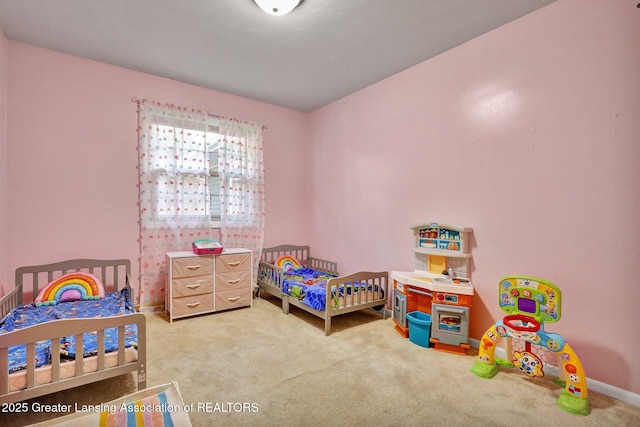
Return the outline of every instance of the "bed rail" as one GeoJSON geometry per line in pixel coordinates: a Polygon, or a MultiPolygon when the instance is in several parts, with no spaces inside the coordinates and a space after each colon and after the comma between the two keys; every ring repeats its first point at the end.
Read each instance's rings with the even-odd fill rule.
{"type": "Polygon", "coordinates": [[[130,287],[131,264],[129,259],[102,260],[94,259],[74,259],[50,264],[27,266],[17,268],[15,274],[15,285],[19,293],[17,305],[24,303],[23,298],[23,293],[26,286],[30,285],[33,292],[33,299],[37,296],[41,285],[45,286],[54,279],[64,274],[81,271],[93,274],[101,280],[105,287],[105,291],[114,292],[124,286],[130,287]]]}
{"type": "Polygon", "coordinates": [[[138,389],[144,389],[146,385],[146,319],[144,314],[136,313],[122,316],[86,319],[65,319],[32,326],[2,335],[0,347],[0,403],[15,402],[124,374],[137,370],[137,381],[138,389]],[[98,333],[98,351],[96,356],[90,356],[98,360],[95,370],[84,372],[84,361],[87,357],[83,356],[82,351],[77,352],[72,376],[65,377],[60,371],[63,366],[73,362],[64,360],[57,351],[51,351],[50,379],[42,384],[37,382],[37,372],[39,368],[35,368],[35,343],[39,341],[51,341],[52,349],[59,345],[59,338],[66,336],[75,336],[77,347],[82,349],[83,333],[94,332],[98,333]],[[11,375],[20,375],[22,370],[12,374],[8,373],[8,349],[15,345],[27,345],[26,388],[11,391],[11,375]],[[133,362],[125,360],[124,330],[126,325],[136,325],[138,338],[137,356],[133,362]],[[107,355],[104,342],[105,329],[118,328],[118,349],[113,353],[117,352],[117,362],[112,366],[107,366],[105,362],[107,355]]]}
{"type": "Polygon", "coordinates": [[[16,307],[22,303],[22,287],[15,287],[12,291],[5,295],[0,299],[0,319],[2,319],[15,307],[16,307]]]}
{"type": "Polygon", "coordinates": [[[316,270],[337,275],[338,274],[337,269],[337,263],[335,262],[313,257],[308,257],[307,267],[316,270]]]}
{"type": "Polygon", "coordinates": [[[258,284],[260,288],[265,288],[263,287],[269,286],[272,291],[281,289],[282,279],[282,270],[275,265],[264,262],[260,262],[258,269],[258,284]]]}
{"type": "MultiPolygon", "coordinates": [[[[388,285],[389,281],[387,272],[369,272],[362,271],[340,277],[329,279],[327,285],[325,319],[325,335],[331,334],[331,318],[343,314],[361,310],[367,308],[384,308],[386,302],[388,285]]],[[[386,311],[383,309],[383,319],[386,318],[386,311]]]]}
{"type": "Polygon", "coordinates": [[[388,282],[388,272],[359,272],[327,280],[326,307],[336,314],[362,309],[364,305],[372,304],[369,306],[384,304],[386,301],[388,282]]]}
{"type": "Polygon", "coordinates": [[[305,265],[310,255],[310,246],[284,245],[280,245],[268,248],[263,248],[261,255],[260,261],[270,264],[275,264],[275,262],[279,257],[287,255],[295,258],[303,264],[305,265]]]}

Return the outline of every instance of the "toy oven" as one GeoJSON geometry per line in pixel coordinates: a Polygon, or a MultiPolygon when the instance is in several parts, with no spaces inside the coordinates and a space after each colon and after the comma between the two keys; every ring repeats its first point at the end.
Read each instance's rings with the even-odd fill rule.
{"type": "Polygon", "coordinates": [[[406,318],[407,312],[407,296],[397,289],[394,289],[394,306],[393,315],[394,319],[398,324],[404,328],[407,328],[407,322],[406,318]]]}
{"type": "Polygon", "coordinates": [[[434,303],[432,306],[432,327],[431,334],[432,338],[438,339],[440,343],[456,346],[468,343],[469,313],[469,307],[445,304],[438,304],[434,303]]]}

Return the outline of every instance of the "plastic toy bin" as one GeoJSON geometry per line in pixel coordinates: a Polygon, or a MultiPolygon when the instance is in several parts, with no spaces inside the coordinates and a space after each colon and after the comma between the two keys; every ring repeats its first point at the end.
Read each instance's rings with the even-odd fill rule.
{"type": "Polygon", "coordinates": [[[432,320],[431,315],[418,311],[414,311],[407,314],[407,318],[409,326],[409,339],[413,343],[423,347],[429,347],[429,343],[432,320]]]}
{"type": "Polygon", "coordinates": [[[222,245],[216,240],[208,239],[199,239],[193,241],[192,244],[193,252],[198,255],[202,255],[217,254],[222,253],[223,249],[222,245]]]}

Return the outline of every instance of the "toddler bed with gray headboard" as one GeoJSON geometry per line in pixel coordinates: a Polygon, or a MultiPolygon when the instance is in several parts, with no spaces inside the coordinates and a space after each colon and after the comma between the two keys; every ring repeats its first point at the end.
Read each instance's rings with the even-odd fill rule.
{"type": "MultiPolygon", "coordinates": [[[[364,309],[385,307],[388,284],[388,273],[360,271],[344,276],[339,276],[336,262],[311,257],[309,246],[281,245],[263,249],[259,264],[257,284],[261,290],[281,299],[283,313],[290,314],[290,304],[323,319],[325,323],[325,335],[331,334],[331,318],[364,309]]],[[[386,310],[382,310],[383,318],[386,310]]]]}
{"type": "Polygon", "coordinates": [[[146,388],[146,324],[144,315],[136,311],[131,300],[130,274],[131,266],[128,259],[108,260],[77,259],[50,264],[21,267],[15,273],[15,289],[0,299],[0,403],[17,402],[137,371],[137,389],[146,388]],[[32,288],[34,303],[23,304],[24,289],[32,288]]]}

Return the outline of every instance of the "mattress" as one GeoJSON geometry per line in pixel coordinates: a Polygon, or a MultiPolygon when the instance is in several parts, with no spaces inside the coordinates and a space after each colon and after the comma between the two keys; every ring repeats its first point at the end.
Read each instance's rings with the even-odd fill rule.
{"type": "MultiPolygon", "coordinates": [[[[10,392],[18,391],[26,388],[27,382],[27,374],[26,370],[20,370],[9,375],[9,382],[10,392]]],[[[52,382],[52,366],[49,364],[36,369],[35,374],[36,385],[48,384],[52,382]]],[[[60,365],[60,379],[73,378],[76,374],[76,360],[61,360],[60,365]]],[[[83,373],[98,372],[98,356],[91,356],[83,359],[83,373]]],[[[105,354],[105,368],[110,368],[118,365],[118,356],[119,352],[115,351],[110,353],[105,354]]],[[[136,362],[138,355],[137,349],[130,347],[125,350],[125,363],[136,362]]]]}

